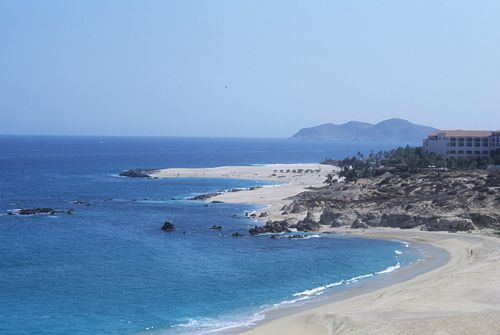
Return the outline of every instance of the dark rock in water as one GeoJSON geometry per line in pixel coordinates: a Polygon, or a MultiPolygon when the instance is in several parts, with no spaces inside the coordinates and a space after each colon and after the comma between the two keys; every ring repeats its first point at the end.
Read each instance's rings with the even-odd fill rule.
{"type": "Polygon", "coordinates": [[[150,174],[151,174],[157,171],[156,169],[129,169],[131,170],[124,171],[119,174],[121,176],[132,178],[151,178],[150,174]]]}
{"type": "Polygon", "coordinates": [[[289,223],[285,220],[281,220],[283,221],[269,221],[263,226],[256,226],[253,228],[249,229],[249,233],[252,235],[257,235],[267,233],[275,233],[290,232],[289,227],[288,229],[289,223]]]}
{"type": "Polygon", "coordinates": [[[256,218],[258,216],[254,213],[253,213],[249,216],[252,218],[256,218]]]}
{"type": "Polygon", "coordinates": [[[210,203],[217,204],[221,204],[225,202],[222,201],[215,200],[210,203]]]}
{"type": "Polygon", "coordinates": [[[352,229],[367,229],[370,227],[365,223],[363,222],[358,219],[356,219],[351,226],[352,229]]]}
{"type": "Polygon", "coordinates": [[[230,236],[235,237],[242,237],[243,235],[238,232],[235,232],[230,236]]]}
{"type": "Polygon", "coordinates": [[[207,193],[195,196],[188,199],[189,200],[199,201],[202,200],[207,200],[215,196],[220,195],[220,193],[218,192],[215,192],[211,193],[207,193]]]}
{"type": "Polygon", "coordinates": [[[261,212],[259,216],[261,218],[267,217],[268,216],[267,212],[261,212]]]}
{"type": "Polygon", "coordinates": [[[73,214],[74,210],[72,209],[65,210],[49,208],[31,208],[29,209],[22,209],[14,211],[8,211],[7,214],[10,215],[37,215],[41,214],[46,215],[54,215],[59,213],[64,214],[73,214]]]}
{"type": "Polygon", "coordinates": [[[70,202],[73,204],[80,205],[91,206],[91,203],[87,201],[73,200],[75,201],[70,202]]]}
{"type": "Polygon", "coordinates": [[[276,235],[273,235],[269,238],[274,239],[279,239],[283,237],[279,235],[274,234],[276,235]]]}
{"type": "Polygon", "coordinates": [[[22,209],[18,211],[18,214],[21,215],[27,215],[46,214],[55,214],[56,212],[54,209],[50,208],[34,208],[32,209],[22,209]]]}
{"type": "Polygon", "coordinates": [[[316,231],[320,229],[320,223],[314,221],[314,217],[313,213],[308,211],[306,216],[304,219],[293,226],[290,227],[295,228],[299,231],[307,232],[308,231],[316,231]]]}
{"type": "Polygon", "coordinates": [[[212,230],[216,230],[221,231],[223,229],[222,226],[218,225],[213,225],[208,229],[212,230]]]}
{"type": "Polygon", "coordinates": [[[336,234],[336,232],[329,231],[326,231],[322,232],[322,234],[336,234]]]}
{"type": "Polygon", "coordinates": [[[168,220],[166,220],[163,225],[161,229],[165,231],[171,232],[169,231],[174,231],[176,228],[172,221],[168,220]]]}

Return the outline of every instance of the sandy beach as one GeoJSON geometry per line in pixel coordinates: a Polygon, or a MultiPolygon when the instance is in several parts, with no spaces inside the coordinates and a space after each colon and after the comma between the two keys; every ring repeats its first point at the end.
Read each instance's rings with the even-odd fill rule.
{"type": "Polygon", "coordinates": [[[500,334],[500,239],[476,233],[423,232],[416,230],[404,230],[389,228],[375,228],[363,231],[342,228],[335,230],[340,233],[349,233],[358,236],[403,240],[411,242],[427,243],[445,250],[450,254],[449,261],[443,266],[404,282],[340,301],[335,302],[266,322],[245,334],[366,334],[500,334]]]}
{"type": "Polygon", "coordinates": [[[210,199],[229,203],[246,203],[259,204],[267,206],[266,211],[270,219],[274,220],[280,218],[279,211],[283,205],[289,202],[287,199],[304,191],[308,188],[320,187],[324,186],[324,182],[327,174],[338,171],[337,167],[329,165],[303,163],[305,164],[279,164],[247,166],[229,166],[210,168],[179,168],[163,169],[150,175],[159,178],[223,178],[246,179],[276,181],[278,185],[237,192],[231,192],[222,194],[210,199]]]}
{"type": "MultiPolygon", "coordinates": [[[[360,230],[343,228],[326,228],[340,234],[351,234],[362,237],[403,240],[412,243],[425,243],[446,250],[450,256],[448,262],[440,267],[400,283],[339,301],[328,303],[264,322],[244,334],[274,334],[385,334],[500,334],[500,238],[478,231],[471,233],[426,232],[414,229],[374,228],[360,230]]],[[[209,169],[168,169],[160,171],[153,176],[163,178],[187,177],[235,178],[285,181],[289,184],[220,195],[211,199],[236,203],[256,203],[268,205],[272,216],[279,217],[279,209],[287,202],[287,198],[297,194],[309,187],[320,187],[327,173],[335,171],[334,167],[315,164],[302,164],[293,166],[287,165],[213,168],[209,169]],[[309,174],[279,173],[279,170],[296,170],[300,168],[317,171],[309,174]]]]}

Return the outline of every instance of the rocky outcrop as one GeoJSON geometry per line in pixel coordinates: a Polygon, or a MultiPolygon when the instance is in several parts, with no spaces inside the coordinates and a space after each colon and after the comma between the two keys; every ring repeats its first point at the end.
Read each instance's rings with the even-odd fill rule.
{"type": "Polygon", "coordinates": [[[304,192],[294,197],[291,202],[282,208],[284,216],[296,217],[296,213],[322,212],[318,223],[334,227],[343,226],[359,226],[356,220],[373,227],[381,226],[403,228],[403,229],[419,227],[430,230],[464,231],[477,228],[489,228],[500,229],[500,174],[488,174],[480,171],[468,172],[441,172],[436,171],[419,174],[389,175],[359,180],[355,183],[340,183],[318,190],[304,192]]]}
{"type": "Polygon", "coordinates": [[[370,227],[365,223],[363,222],[358,219],[356,219],[353,223],[350,228],[353,229],[367,229],[370,227]]]}
{"type": "Polygon", "coordinates": [[[213,193],[208,193],[202,194],[189,198],[188,200],[198,201],[202,201],[207,200],[211,198],[221,194],[220,192],[211,192],[213,193]]]}
{"type": "Polygon", "coordinates": [[[235,232],[230,236],[235,237],[242,237],[243,235],[242,234],[238,232],[235,232]]]}
{"type": "Polygon", "coordinates": [[[135,178],[151,178],[151,174],[158,171],[157,169],[132,169],[121,172],[119,175],[124,177],[135,178]]]}
{"type": "Polygon", "coordinates": [[[22,209],[17,212],[17,214],[22,215],[27,215],[46,214],[52,214],[52,215],[56,213],[56,210],[55,210],[51,208],[33,208],[31,209],[22,209]]]}
{"type": "Polygon", "coordinates": [[[161,229],[168,232],[174,231],[176,228],[173,222],[169,220],[166,220],[163,225],[161,229]]]}
{"type": "Polygon", "coordinates": [[[481,227],[492,228],[496,228],[500,227],[500,211],[499,209],[499,213],[495,215],[494,213],[490,213],[486,214],[482,213],[471,213],[469,214],[470,218],[474,224],[475,225],[481,227]]]}
{"type": "Polygon", "coordinates": [[[339,218],[342,216],[342,213],[336,211],[331,208],[326,208],[321,214],[319,223],[322,225],[327,225],[333,227],[337,227],[342,225],[338,223],[339,218]]]}
{"type": "Polygon", "coordinates": [[[222,226],[218,225],[213,225],[208,229],[212,230],[216,230],[221,231],[223,229],[222,226]]]}
{"type": "Polygon", "coordinates": [[[254,228],[250,228],[249,231],[250,235],[256,235],[268,233],[274,233],[290,232],[289,227],[289,223],[285,220],[281,220],[283,221],[269,221],[263,226],[255,226],[254,228]]]}
{"type": "Polygon", "coordinates": [[[73,214],[75,210],[71,209],[63,209],[43,208],[24,208],[26,209],[12,210],[7,211],[7,215],[44,215],[68,214],[73,214]]]}
{"type": "Polygon", "coordinates": [[[439,218],[434,218],[428,221],[422,229],[429,231],[471,231],[476,229],[476,228],[471,219],[464,218],[458,217],[441,217],[439,218]]]}
{"type": "Polygon", "coordinates": [[[316,231],[320,229],[320,223],[315,221],[314,216],[312,212],[308,211],[305,218],[290,227],[295,228],[299,231],[307,232],[308,231],[316,231]]]}

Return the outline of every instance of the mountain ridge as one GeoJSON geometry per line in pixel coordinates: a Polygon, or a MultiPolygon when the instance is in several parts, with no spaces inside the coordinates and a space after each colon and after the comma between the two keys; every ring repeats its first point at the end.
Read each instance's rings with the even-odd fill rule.
{"type": "Polygon", "coordinates": [[[392,142],[404,144],[413,144],[420,142],[437,129],[432,127],[413,123],[407,120],[399,118],[391,118],[374,124],[358,121],[351,121],[341,124],[326,123],[314,127],[302,128],[290,138],[297,140],[329,141],[346,142],[362,142],[377,141],[392,142]]]}

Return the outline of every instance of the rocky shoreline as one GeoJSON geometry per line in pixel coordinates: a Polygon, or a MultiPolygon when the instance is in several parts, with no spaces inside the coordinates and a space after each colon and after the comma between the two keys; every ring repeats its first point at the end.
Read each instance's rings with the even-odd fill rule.
{"type": "Polygon", "coordinates": [[[361,179],[354,183],[339,182],[321,189],[303,192],[291,199],[292,201],[281,208],[282,219],[268,222],[263,226],[257,226],[249,230],[250,234],[291,232],[294,228],[299,231],[319,231],[321,226],[334,227],[348,226],[354,229],[366,229],[372,227],[389,227],[405,229],[414,228],[430,231],[469,231],[486,228],[500,230],[500,174],[489,174],[483,171],[463,172],[454,171],[452,172],[434,172],[415,174],[385,174],[379,177],[361,179]]]}

